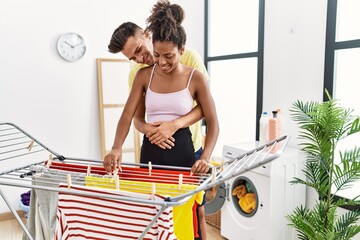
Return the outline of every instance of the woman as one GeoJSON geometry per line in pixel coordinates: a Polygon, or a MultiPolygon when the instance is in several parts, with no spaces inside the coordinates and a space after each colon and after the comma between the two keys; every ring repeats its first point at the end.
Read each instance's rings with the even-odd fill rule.
{"type": "MultiPolygon", "coordinates": [[[[152,8],[152,15],[147,19],[148,25],[147,30],[152,33],[153,51],[155,62],[154,66],[147,67],[139,70],[136,76],[123,112],[118,123],[115,139],[112,149],[104,158],[104,167],[109,173],[122,163],[122,146],[129,130],[130,125],[139,104],[145,93],[145,104],[148,122],[154,124],[165,121],[171,121],[187,114],[192,110],[194,99],[200,105],[207,124],[207,136],[203,151],[199,160],[195,159],[193,143],[191,137],[191,133],[188,127],[177,130],[173,136],[176,143],[171,149],[163,149],[152,143],[144,136],[141,152],[140,163],[152,162],[152,164],[191,167],[194,173],[206,173],[209,169],[208,163],[219,133],[219,128],[214,101],[210,93],[205,76],[197,70],[180,63],[180,57],[185,50],[186,34],[184,29],[181,25],[184,17],[183,9],[179,5],[171,4],[167,1],[160,1],[152,8]]],[[[200,238],[206,239],[206,225],[203,205],[199,208],[200,238]]]]}
{"type": "Polygon", "coordinates": [[[182,8],[175,4],[171,4],[167,1],[159,1],[153,8],[151,16],[147,19],[148,29],[152,34],[153,48],[156,65],[139,70],[134,81],[131,91],[117,126],[116,134],[112,150],[104,157],[104,168],[110,172],[114,170],[116,166],[120,166],[122,158],[122,146],[127,135],[137,107],[144,93],[148,122],[167,121],[177,118],[190,112],[193,106],[194,98],[201,107],[207,123],[207,137],[203,152],[199,160],[195,161],[193,146],[191,140],[191,134],[188,128],[179,129],[174,135],[176,145],[170,149],[163,149],[151,144],[145,136],[142,145],[140,162],[145,163],[162,164],[176,166],[192,166],[192,172],[208,172],[208,164],[219,133],[219,127],[214,103],[205,78],[200,72],[180,63],[179,59],[185,49],[186,35],[185,30],[181,25],[184,15],[182,8]]]}

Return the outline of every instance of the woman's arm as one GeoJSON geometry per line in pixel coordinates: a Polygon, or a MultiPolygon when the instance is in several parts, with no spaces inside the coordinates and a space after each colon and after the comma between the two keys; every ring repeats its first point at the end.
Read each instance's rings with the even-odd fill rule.
{"type": "Polygon", "coordinates": [[[126,103],[124,109],[118,122],[114,142],[111,150],[104,158],[103,165],[107,172],[111,172],[115,170],[116,167],[120,167],[122,159],[122,146],[128,134],[130,128],[131,122],[133,118],[138,105],[141,100],[144,90],[144,81],[142,76],[145,74],[139,71],[134,81],[134,84],[132,88],[126,103]]]}
{"type": "Polygon", "coordinates": [[[211,94],[207,83],[204,75],[197,71],[195,71],[193,77],[192,83],[190,86],[192,92],[194,92],[198,101],[201,106],[207,125],[207,132],[206,139],[204,147],[203,152],[199,160],[193,165],[192,170],[194,172],[206,172],[209,170],[208,163],[210,161],[211,155],[216,143],[218,137],[219,131],[219,125],[216,110],[215,104],[211,94]]]}

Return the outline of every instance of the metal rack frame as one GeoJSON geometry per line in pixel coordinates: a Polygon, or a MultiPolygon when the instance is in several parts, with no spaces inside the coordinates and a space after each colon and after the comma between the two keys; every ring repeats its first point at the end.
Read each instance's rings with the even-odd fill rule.
{"type": "MultiPolygon", "coordinates": [[[[60,189],[57,182],[52,185],[50,180],[45,178],[40,180],[34,184],[33,175],[48,171],[52,171],[50,163],[58,163],[75,164],[85,169],[94,166],[99,169],[102,168],[102,160],[85,159],[75,158],[69,158],[54,152],[28,133],[13,123],[0,123],[0,170],[0,186],[6,186],[45,190],[48,191],[101,198],[110,198],[118,200],[135,202],[145,204],[160,206],[160,209],[147,228],[143,232],[138,239],[142,239],[150,228],[166,208],[184,204],[192,195],[218,185],[245,172],[272,161],[281,155],[289,140],[287,136],[281,137],[232,159],[222,163],[218,166],[209,165],[212,169],[211,174],[190,176],[190,168],[186,168],[165,166],[144,164],[137,164],[123,163],[124,168],[128,167],[130,176],[131,176],[131,168],[142,168],[157,169],[162,169],[178,171],[182,171],[189,173],[181,177],[181,183],[189,183],[194,184],[194,179],[197,186],[195,190],[185,191],[179,195],[172,197],[167,197],[164,201],[156,200],[139,199],[131,197],[115,196],[110,197],[99,193],[86,193],[69,188],[67,189],[60,189]],[[274,154],[270,153],[276,148],[279,148],[274,154]]],[[[4,194],[0,189],[1,196],[29,239],[33,239],[29,232],[16,211],[11,205],[4,194]]],[[[59,180],[66,183],[68,175],[75,169],[69,169],[69,171],[61,171],[57,170],[59,180]]],[[[179,174],[175,174],[171,177],[175,180],[179,179],[179,174]]],[[[83,170],[84,175],[89,173],[83,170]]],[[[144,174],[150,174],[145,171],[144,174]]]]}

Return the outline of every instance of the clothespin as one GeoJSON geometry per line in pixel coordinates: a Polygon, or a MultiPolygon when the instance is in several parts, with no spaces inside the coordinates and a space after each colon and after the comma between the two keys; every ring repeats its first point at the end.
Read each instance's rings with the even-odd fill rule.
{"type": "Polygon", "coordinates": [[[91,165],[89,164],[87,168],[87,174],[85,175],[89,176],[91,173],[91,165]]]}
{"type": "Polygon", "coordinates": [[[52,164],[53,158],[51,153],[49,156],[48,162],[47,160],[46,168],[49,168],[52,164]]]}
{"type": "Polygon", "coordinates": [[[179,174],[178,190],[179,189],[180,190],[183,183],[183,174],[179,174]]]}
{"type": "Polygon", "coordinates": [[[155,200],[156,188],[156,186],[154,182],[152,182],[151,189],[151,199],[154,200],[155,200]]]}
{"type": "Polygon", "coordinates": [[[71,174],[67,174],[67,182],[68,188],[71,188],[72,183],[71,178],[71,174]]]}
{"type": "Polygon", "coordinates": [[[148,163],[149,176],[151,176],[152,168],[152,164],[150,160],[148,163]]]}
{"type": "Polygon", "coordinates": [[[116,190],[120,190],[120,187],[119,176],[120,175],[116,174],[115,178],[116,182],[115,180],[116,190]]]}
{"type": "Polygon", "coordinates": [[[29,144],[27,148],[29,152],[31,151],[34,143],[34,140],[32,140],[30,144],[29,144]]]}
{"type": "Polygon", "coordinates": [[[212,171],[211,169],[212,173],[212,181],[215,181],[216,175],[216,169],[214,165],[212,164],[210,164],[212,171]]]}
{"type": "Polygon", "coordinates": [[[118,178],[118,173],[119,169],[115,169],[113,173],[113,176],[110,181],[111,183],[115,181],[113,180],[116,180],[116,175],[118,178]]]}

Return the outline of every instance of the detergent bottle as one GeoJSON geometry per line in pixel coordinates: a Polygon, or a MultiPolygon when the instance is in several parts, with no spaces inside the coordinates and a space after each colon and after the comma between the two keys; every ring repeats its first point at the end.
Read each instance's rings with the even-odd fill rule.
{"type": "MultiPolygon", "coordinates": [[[[280,137],[279,132],[279,122],[277,117],[277,113],[279,113],[275,110],[276,111],[272,111],[273,116],[269,120],[269,125],[268,129],[269,137],[269,142],[270,142],[280,137]]],[[[278,144],[276,144],[272,149],[271,153],[275,153],[278,149],[278,144]]]]}
{"type": "Polygon", "coordinates": [[[268,142],[269,138],[269,134],[268,136],[269,130],[268,131],[269,121],[269,116],[267,112],[262,112],[259,123],[259,139],[260,145],[262,145],[268,142]]]}

